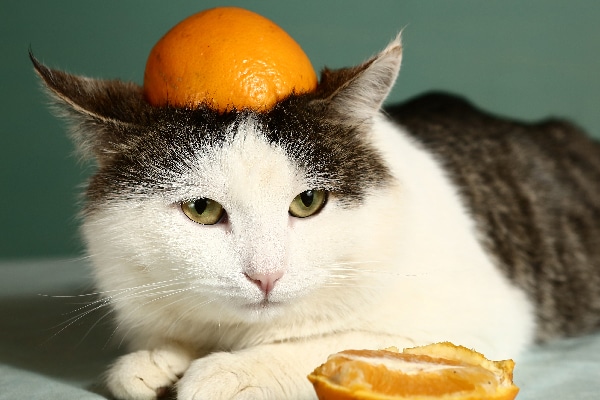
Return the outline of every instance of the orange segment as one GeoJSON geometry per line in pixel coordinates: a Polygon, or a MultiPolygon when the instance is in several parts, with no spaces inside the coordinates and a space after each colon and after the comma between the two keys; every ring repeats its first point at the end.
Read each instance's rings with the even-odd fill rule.
{"type": "Polygon", "coordinates": [[[460,346],[445,342],[406,350],[400,354],[396,349],[380,350],[348,350],[330,356],[326,363],[317,368],[308,378],[313,384],[320,400],[489,400],[512,400],[517,396],[518,388],[512,383],[512,373],[514,366],[513,360],[499,361],[489,361],[481,354],[460,346]]]}
{"type": "Polygon", "coordinates": [[[257,111],[267,111],[279,101],[293,93],[299,94],[312,91],[317,87],[317,77],[309,59],[298,44],[283,30],[271,21],[253,12],[235,7],[217,7],[192,15],[176,25],[159,40],[151,51],[146,64],[143,89],[147,101],[154,106],[198,107],[202,104],[220,112],[245,109],[257,111]]]}

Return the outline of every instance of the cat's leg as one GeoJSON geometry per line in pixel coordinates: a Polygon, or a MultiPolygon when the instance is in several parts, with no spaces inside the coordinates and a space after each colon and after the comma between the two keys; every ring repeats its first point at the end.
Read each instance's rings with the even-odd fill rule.
{"type": "Polygon", "coordinates": [[[170,344],[151,350],[143,350],[130,353],[119,358],[107,372],[106,381],[107,387],[115,398],[122,400],[153,400],[165,393],[167,388],[176,383],[189,366],[194,357],[191,352],[181,346],[174,344],[170,344]]]}
{"type": "Polygon", "coordinates": [[[205,400],[295,399],[300,400],[317,399],[311,384],[306,376],[326,360],[328,355],[349,348],[370,348],[375,349],[396,346],[401,348],[415,345],[405,339],[383,335],[353,332],[291,342],[262,345],[234,352],[218,352],[194,361],[177,385],[178,400],[205,400]]]}

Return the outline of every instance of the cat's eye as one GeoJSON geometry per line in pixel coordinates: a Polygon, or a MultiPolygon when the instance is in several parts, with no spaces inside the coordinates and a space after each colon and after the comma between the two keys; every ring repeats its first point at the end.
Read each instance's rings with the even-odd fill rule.
{"type": "Polygon", "coordinates": [[[320,190],[309,190],[303,192],[296,196],[290,205],[289,210],[290,215],[299,218],[305,218],[317,214],[324,206],[327,200],[327,192],[320,190]]]}
{"type": "Polygon", "coordinates": [[[225,212],[223,207],[217,202],[213,200],[205,198],[199,198],[183,202],[181,205],[182,210],[188,218],[195,222],[205,225],[213,225],[221,221],[225,212]]]}

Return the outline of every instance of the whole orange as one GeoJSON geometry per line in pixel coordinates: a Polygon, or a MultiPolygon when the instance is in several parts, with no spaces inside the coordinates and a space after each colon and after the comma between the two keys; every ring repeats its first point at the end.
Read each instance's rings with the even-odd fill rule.
{"type": "Polygon", "coordinates": [[[317,83],[317,78],[309,59],[298,44],[282,29],[270,20],[253,12],[238,7],[218,7],[200,12],[183,20],[166,33],[156,44],[151,51],[146,64],[143,89],[146,100],[154,106],[197,107],[204,105],[220,112],[247,109],[258,111],[267,111],[279,101],[293,93],[299,94],[315,90],[317,83]]]}

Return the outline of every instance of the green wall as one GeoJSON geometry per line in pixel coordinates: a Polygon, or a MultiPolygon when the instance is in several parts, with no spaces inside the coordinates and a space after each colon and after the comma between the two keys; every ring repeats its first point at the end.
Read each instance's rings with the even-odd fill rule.
{"type": "Polygon", "coordinates": [[[572,119],[600,138],[600,4],[597,0],[477,1],[376,0],[300,1],[184,1],[144,0],[132,1],[0,0],[0,226],[0,259],[78,255],[82,249],[77,234],[78,187],[90,172],[90,167],[79,164],[61,123],[47,110],[47,98],[41,93],[27,56],[29,46],[39,59],[52,66],[95,77],[116,78],[141,82],[146,57],[153,43],[170,27],[188,15],[205,8],[226,4],[241,5],[275,20],[302,45],[318,70],[324,66],[337,67],[359,63],[384,46],[403,27],[405,48],[403,68],[391,100],[400,100],[429,89],[444,89],[466,95],[484,107],[499,113],[526,119],[538,119],[552,114],[572,119]]]}

